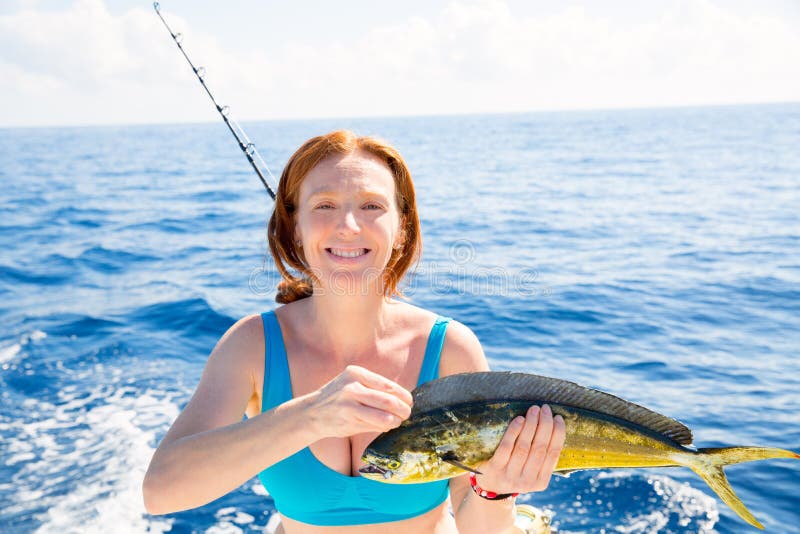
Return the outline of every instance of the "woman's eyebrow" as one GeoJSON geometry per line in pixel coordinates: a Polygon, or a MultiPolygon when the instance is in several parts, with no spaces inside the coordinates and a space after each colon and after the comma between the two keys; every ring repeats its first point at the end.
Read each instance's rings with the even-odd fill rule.
{"type": "Polygon", "coordinates": [[[319,196],[333,196],[337,194],[337,192],[332,190],[323,189],[319,189],[311,192],[308,198],[313,198],[319,196]]]}
{"type": "Polygon", "coordinates": [[[388,200],[388,198],[386,194],[382,192],[374,191],[363,191],[359,193],[359,195],[365,197],[377,198],[379,199],[388,200]]]}

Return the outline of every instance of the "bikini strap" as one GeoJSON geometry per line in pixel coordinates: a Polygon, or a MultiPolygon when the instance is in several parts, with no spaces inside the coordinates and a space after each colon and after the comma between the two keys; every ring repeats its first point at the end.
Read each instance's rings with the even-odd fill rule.
{"type": "Polygon", "coordinates": [[[447,325],[451,321],[451,317],[437,316],[436,320],[429,335],[423,361],[421,368],[418,382],[418,386],[426,382],[436,379],[439,375],[439,364],[441,352],[444,343],[447,325]]]}
{"type": "Polygon", "coordinates": [[[291,383],[286,352],[280,325],[274,311],[269,311],[261,314],[264,327],[265,345],[265,371],[262,395],[262,413],[292,398],[291,383]]]}

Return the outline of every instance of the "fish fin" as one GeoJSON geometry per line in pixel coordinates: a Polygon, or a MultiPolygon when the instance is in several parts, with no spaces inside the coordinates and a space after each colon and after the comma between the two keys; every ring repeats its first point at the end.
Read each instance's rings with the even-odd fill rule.
{"type": "Polygon", "coordinates": [[[691,445],[692,434],[690,429],[678,421],[605,392],[589,388],[564,380],[532,374],[511,372],[478,372],[451,375],[423,384],[412,392],[414,400],[411,417],[442,408],[451,408],[455,405],[477,402],[484,403],[518,401],[526,401],[532,404],[558,404],[618,418],[644,427],[682,445],[691,445]]]}
{"type": "Polygon", "coordinates": [[[481,472],[462,463],[452,451],[448,451],[443,455],[439,458],[444,462],[448,463],[464,470],[470,472],[477,474],[482,474],[481,472]]]}
{"type": "Polygon", "coordinates": [[[755,527],[763,530],[763,526],[752,514],[736,494],[730,485],[724,472],[722,466],[694,466],[692,468],[710,487],[723,502],[724,502],[746,522],[755,527]]]}
{"type": "Polygon", "coordinates": [[[756,447],[726,447],[698,449],[689,460],[688,466],[703,479],[720,498],[724,502],[743,519],[750,524],[760,529],[765,527],[752,515],[731,487],[723,471],[723,466],[744,462],[775,458],[800,458],[800,455],[788,450],[774,448],[756,447]]]}

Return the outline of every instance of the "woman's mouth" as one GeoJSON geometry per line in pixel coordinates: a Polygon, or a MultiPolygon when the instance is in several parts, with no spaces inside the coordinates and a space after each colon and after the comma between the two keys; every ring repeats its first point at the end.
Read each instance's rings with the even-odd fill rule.
{"type": "Polygon", "coordinates": [[[326,248],[325,250],[330,254],[336,257],[340,258],[344,258],[348,259],[357,258],[366,254],[370,251],[370,249],[362,248],[326,248]]]}

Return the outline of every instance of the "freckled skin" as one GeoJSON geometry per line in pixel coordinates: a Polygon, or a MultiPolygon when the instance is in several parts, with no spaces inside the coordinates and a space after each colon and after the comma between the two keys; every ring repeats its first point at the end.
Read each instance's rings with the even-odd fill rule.
{"type": "MultiPolygon", "coordinates": [[[[449,452],[467,467],[479,469],[481,463],[491,458],[511,420],[517,416],[524,416],[530,405],[542,403],[524,402],[471,403],[426,413],[406,421],[398,428],[382,435],[371,444],[364,456],[364,461],[392,471],[392,476],[388,478],[375,474],[363,474],[368,477],[391,483],[418,483],[444,479],[463,474],[464,470],[442,460],[441,456],[449,452]]],[[[566,440],[555,471],[620,467],[649,467],[686,465],[680,458],[697,453],[671,440],[633,423],[585,410],[549,403],[554,415],[562,415],[566,424],[566,440]]]]}

